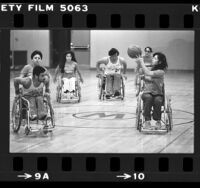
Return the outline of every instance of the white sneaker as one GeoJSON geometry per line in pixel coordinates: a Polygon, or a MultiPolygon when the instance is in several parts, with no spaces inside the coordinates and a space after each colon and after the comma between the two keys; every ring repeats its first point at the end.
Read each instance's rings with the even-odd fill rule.
{"type": "Polygon", "coordinates": [[[149,121],[145,121],[143,125],[143,129],[151,129],[151,122],[149,121]]]}
{"type": "Polygon", "coordinates": [[[73,99],[74,97],[74,93],[72,92],[70,92],[70,99],[73,99]]]}
{"type": "Polygon", "coordinates": [[[69,94],[71,93],[67,93],[66,96],[67,99],[69,99],[71,95],[69,94]]]}
{"type": "Polygon", "coordinates": [[[161,128],[161,121],[156,121],[155,125],[155,129],[160,130],[161,128]]]}

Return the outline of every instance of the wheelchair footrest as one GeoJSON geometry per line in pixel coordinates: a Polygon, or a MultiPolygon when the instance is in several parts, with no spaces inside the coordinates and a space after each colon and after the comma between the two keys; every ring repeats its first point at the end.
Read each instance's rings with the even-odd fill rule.
{"type": "Polygon", "coordinates": [[[51,131],[55,128],[51,127],[47,127],[49,128],[44,128],[41,130],[50,131],[51,131]]]}
{"type": "Polygon", "coordinates": [[[167,131],[167,129],[154,129],[152,126],[152,129],[147,129],[141,128],[141,131],[147,133],[166,133],[167,131]]]}
{"type": "Polygon", "coordinates": [[[34,133],[33,132],[45,131],[43,130],[47,131],[51,131],[55,128],[51,127],[47,127],[49,128],[37,128],[39,129],[35,128],[30,128],[30,132],[34,133]]]}
{"type": "Polygon", "coordinates": [[[62,98],[61,100],[64,102],[74,102],[79,100],[79,98],[74,98],[70,99],[62,98]]]}
{"type": "Polygon", "coordinates": [[[108,98],[105,97],[106,100],[113,100],[122,99],[124,97],[122,96],[110,96],[112,97],[108,98]]]}
{"type": "Polygon", "coordinates": [[[36,132],[40,131],[40,129],[36,129],[30,128],[30,132],[36,132]]]}

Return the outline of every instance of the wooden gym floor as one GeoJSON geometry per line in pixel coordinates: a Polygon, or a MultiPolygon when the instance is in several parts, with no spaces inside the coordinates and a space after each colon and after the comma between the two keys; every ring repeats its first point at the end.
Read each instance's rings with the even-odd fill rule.
{"type": "MultiPolygon", "coordinates": [[[[184,72],[180,71],[167,73],[165,79],[166,94],[171,95],[172,101],[173,116],[174,126],[172,132],[165,134],[144,134],[136,130],[135,123],[135,117],[136,101],[134,83],[134,72],[130,70],[127,74],[128,79],[125,84],[125,100],[105,101],[100,101],[98,98],[96,71],[92,70],[81,70],[84,81],[82,85],[82,102],[74,104],[60,104],[56,102],[56,85],[51,81],[51,96],[55,114],[56,126],[52,134],[44,135],[41,132],[33,133],[27,136],[24,133],[24,127],[21,127],[18,134],[14,134],[10,127],[10,152],[15,153],[194,153],[194,76],[193,72],[184,72]]],[[[10,113],[14,96],[13,77],[18,75],[18,72],[12,71],[10,81],[10,113]]],[[[53,70],[51,72],[53,77],[53,70]]]]}

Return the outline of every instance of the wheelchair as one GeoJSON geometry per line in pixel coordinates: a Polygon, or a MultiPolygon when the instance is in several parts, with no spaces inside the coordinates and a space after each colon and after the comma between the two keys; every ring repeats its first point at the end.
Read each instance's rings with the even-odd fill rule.
{"type": "MultiPolygon", "coordinates": [[[[167,132],[172,131],[173,127],[172,109],[171,106],[171,98],[165,94],[165,87],[163,84],[163,103],[161,107],[161,124],[164,125],[165,129],[151,130],[150,131],[150,132],[155,131],[167,132]]],[[[137,99],[136,116],[136,127],[139,132],[143,131],[147,131],[143,129],[143,125],[145,121],[143,114],[143,102],[142,97],[144,86],[144,78],[141,74],[140,79],[140,90],[137,99]]],[[[151,114],[152,114],[153,108],[152,106],[151,114]]]]}
{"type": "Polygon", "coordinates": [[[78,77],[79,76],[76,76],[75,87],[75,95],[72,97],[68,97],[67,94],[64,93],[63,84],[64,86],[64,80],[63,82],[62,78],[59,78],[57,89],[56,97],[56,101],[59,103],[64,102],[78,102],[78,104],[81,100],[81,92],[80,81],[78,77]]]}
{"type": "Polygon", "coordinates": [[[45,96],[43,98],[44,103],[45,107],[47,110],[47,117],[43,120],[36,119],[36,120],[31,120],[30,117],[30,104],[28,100],[21,94],[20,93],[19,97],[15,98],[13,103],[12,112],[12,128],[14,133],[18,133],[18,130],[19,132],[21,126],[24,126],[25,128],[25,134],[28,135],[33,132],[37,132],[41,130],[45,135],[50,132],[52,132],[55,127],[55,124],[54,111],[51,104],[50,99],[49,97],[45,96]],[[35,121],[38,127],[39,123],[43,125],[42,128],[43,129],[33,129],[31,126],[31,122],[35,121]]]}
{"type": "MultiPolygon", "coordinates": [[[[100,76],[98,76],[98,94],[99,92],[98,96],[99,100],[105,100],[106,96],[105,98],[106,94],[106,90],[107,76],[104,74],[100,74],[100,76]]],[[[118,96],[116,97],[122,100],[124,100],[125,94],[125,89],[124,78],[121,74],[121,83],[120,92],[120,96],[118,96]]],[[[111,79],[115,79],[114,78],[114,75],[111,75],[113,78],[111,79]]],[[[111,95],[111,98],[115,98],[114,96],[112,97],[111,95]]]]}

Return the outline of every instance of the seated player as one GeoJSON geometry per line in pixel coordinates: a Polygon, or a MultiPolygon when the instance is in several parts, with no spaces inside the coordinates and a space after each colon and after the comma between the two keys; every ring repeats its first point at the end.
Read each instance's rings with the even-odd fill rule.
{"type": "Polygon", "coordinates": [[[44,67],[39,66],[35,66],[33,69],[33,71],[32,75],[30,75],[24,78],[20,77],[15,78],[14,81],[15,92],[17,96],[20,94],[20,89],[19,85],[22,85],[23,87],[23,94],[22,92],[23,97],[27,99],[29,101],[30,105],[30,120],[37,120],[35,119],[44,120],[47,116],[47,111],[44,105],[44,96],[46,95],[48,97],[50,96],[49,92],[50,92],[48,87],[45,86],[48,86],[49,85],[45,80],[46,71],[44,67]],[[44,93],[44,86],[45,88],[45,94],[44,93]]]}
{"type": "Polygon", "coordinates": [[[108,99],[112,96],[119,96],[121,95],[120,90],[121,92],[121,72],[126,79],[125,73],[126,75],[127,64],[123,57],[119,57],[119,52],[117,49],[113,48],[109,50],[108,54],[109,56],[103,58],[96,63],[98,77],[101,72],[100,67],[103,63],[104,67],[104,74],[105,74],[107,79],[106,84],[106,98],[108,99]],[[121,71],[123,68],[123,74],[121,71]]]}
{"type": "Polygon", "coordinates": [[[163,87],[164,81],[164,77],[166,70],[168,66],[167,62],[166,57],[163,53],[158,52],[153,54],[152,64],[152,68],[149,70],[146,66],[144,62],[143,58],[139,57],[136,59],[136,63],[141,67],[144,74],[149,79],[144,79],[145,83],[145,87],[142,95],[143,105],[143,109],[144,109],[143,113],[145,121],[143,129],[151,129],[151,111],[153,106],[153,118],[156,122],[156,127],[157,129],[161,129],[161,109],[163,102],[164,98],[163,87]]]}
{"type": "MultiPolygon", "coordinates": [[[[43,56],[41,51],[37,50],[36,50],[32,52],[31,55],[31,63],[24,66],[20,73],[20,77],[25,78],[23,77],[32,76],[33,70],[34,67],[37,66],[42,66],[42,62],[43,56]]],[[[48,71],[47,71],[45,67],[46,72],[45,77],[46,86],[49,87],[49,85],[46,85],[50,83],[50,75],[48,71]]]]}
{"type": "Polygon", "coordinates": [[[147,67],[151,67],[152,63],[153,55],[152,57],[152,52],[153,52],[151,47],[145,47],[144,51],[145,53],[145,55],[143,57],[144,62],[147,67]]]}
{"type": "Polygon", "coordinates": [[[80,78],[80,80],[83,84],[83,79],[80,72],[78,68],[78,65],[76,61],[75,54],[71,51],[69,51],[65,53],[65,60],[61,65],[56,68],[55,73],[54,82],[56,82],[57,76],[60,71],[61,73],[61,78],[64,83],[63,87],[64,91],[64,93],[69,94],[71,98],[75,96],[75,86],[76,78],[76,74],[77,72],[80,78]]]}
{"type": "MultiPolygon", "coordinates": [[[[144,51],[145,53],[146,54],[142,56],[144,62],[146,66],[146,67],[150,68],[152,65],[152,61],[153,57],[152,56],[152,52],[153,52],[151,47],[145,47],[144,51]]],[[[140,66],[139,68],[139,64],[136,68],[135,84],[136,92],[136,97],[139,93],[139,76],[142,75],[143,71],[142,70],[140,66]]]]}

